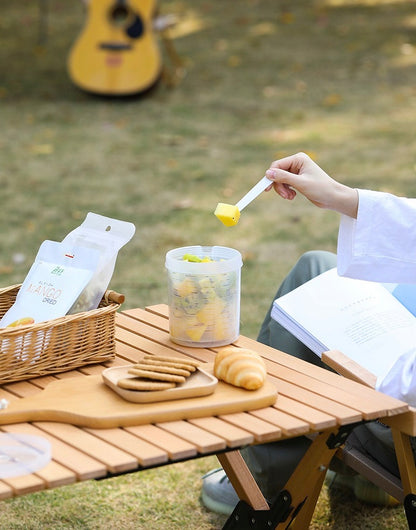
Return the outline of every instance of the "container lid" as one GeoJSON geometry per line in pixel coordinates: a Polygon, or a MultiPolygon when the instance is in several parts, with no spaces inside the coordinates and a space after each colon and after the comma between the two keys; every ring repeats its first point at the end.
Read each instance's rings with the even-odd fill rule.
{"type": "Polygon", "coordinates": [[[193,273],[199,273],[203,274],[210,273],[221,273],[239,270],[243,265],[241,253],[233,248],[218,246],[202,246],[196,245],[173,249],[167,252],[165,265],[167,269],[174,272],[193,273]],[[192,254],[201,258],[208,257],[212,259],[212,262],[197,263],[183,260],[184,254],[192,254]]]}
{"type": "Polygon", "coordinates": [[[48,464],[51,458],[51,444],[47,439],[36,436],[23,434],[3,433],[0,436],[0,479],[9,478],[32,473],[48,464]]]}

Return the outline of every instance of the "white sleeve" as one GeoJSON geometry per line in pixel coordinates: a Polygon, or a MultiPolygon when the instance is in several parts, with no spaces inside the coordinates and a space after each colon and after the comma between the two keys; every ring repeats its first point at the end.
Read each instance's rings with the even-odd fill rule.
{"type": "Polygon", "coordinates": [[[358,190],[359,196],[359,203],[357,219],[342,216],[338,236],[338,271],[340,275],[373,281],[396,283],[416,283],[416,199],[398,197],[387,193],[364,190],[358,190]]]}
{"type": "Polygon", "coordinates": [[[391,396],[406,402],[416,408],[416,353],[414,349],[400,356],[388,373],[381,381],[377,381],[376,389],[391,396]]]}

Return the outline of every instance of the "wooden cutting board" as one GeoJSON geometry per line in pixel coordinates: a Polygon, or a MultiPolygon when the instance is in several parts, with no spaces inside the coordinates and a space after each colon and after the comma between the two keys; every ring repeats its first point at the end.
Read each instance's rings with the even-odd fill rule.
{"type": "Polygon", "coordinates": [[[109,428],[186,419],[252,410],[270,406],[276,401],[277,393],[275,385],[268,381],[259,389],[255,391],[244,390],[219,381],[213,393],[205,396],[151,403],[133,403],[122,398],[104,383],[101,375],[96,375],[62,379],[51,383],[36,395],[11,402],[6,409],[0,410],[0,424],[6,424],[33,421],[55,421],[93,428],[109,428]]]}

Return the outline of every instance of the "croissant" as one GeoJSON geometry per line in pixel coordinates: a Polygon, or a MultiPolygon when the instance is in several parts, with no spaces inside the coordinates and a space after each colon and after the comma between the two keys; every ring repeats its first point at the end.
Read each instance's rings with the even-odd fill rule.
{"type": "Polygon", "coordinates": [[[214,375],[219,379],[236,386],[244,388],[248,390],[255,390],[261,387],[264,383],[266,376],[266,368],[263,359],[255,352],[251,350],[231,346],[223,348],[216,354],[214,365],[214,375]]]}

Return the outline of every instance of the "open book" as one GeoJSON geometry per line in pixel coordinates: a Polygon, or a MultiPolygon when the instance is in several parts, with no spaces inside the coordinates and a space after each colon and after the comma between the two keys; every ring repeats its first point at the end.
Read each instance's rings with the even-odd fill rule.
{"type": "Polygon", "coordinates": [[[291,292],[275,300],[272,309],[272,318],[288,330],[319,356],[325,351],[333,349],[339,350],[377,376],[378,383],[383,380],[400,356],[416,354],[416,285],[384,285],[379,283],[340,277],[334,268],[312,279],[291,292]]]}

